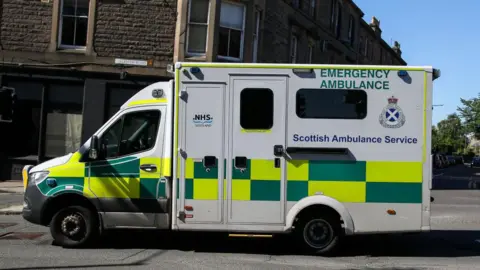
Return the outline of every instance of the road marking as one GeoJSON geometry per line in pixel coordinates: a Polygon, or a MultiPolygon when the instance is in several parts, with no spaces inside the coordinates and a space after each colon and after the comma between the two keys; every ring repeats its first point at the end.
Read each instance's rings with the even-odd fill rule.
{"type": "Polygon", "coordinates": [[[444,173],[440,173],[440,174],[433,175],[433,177],[436,177],[444,175],[444,173]]]}

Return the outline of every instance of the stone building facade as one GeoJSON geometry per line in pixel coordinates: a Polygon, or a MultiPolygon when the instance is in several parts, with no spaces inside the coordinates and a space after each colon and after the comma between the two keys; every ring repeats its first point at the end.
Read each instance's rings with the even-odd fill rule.
{"type": "Polygon", "coordinates": [[[392,47],[382,39],[380,21],[374,17],[369,24],[363,19],[364,13],[352,0],[213,0],[198,0],[191,6],[188,0],[178,0],[178,21],[175,42],[176,46],[174,56],[175,61],[221,61],[244,62],[294,63],[376,64],[397,65],[406,65],[398,46],[392,47]],[[234,56],[227,55],[232,49],[235,48],[234,56]],[[200,45],[201,49],[192,47],[192,44],[200,45]],[[227,54],[225,48],[231,49],[227,54]]]}
{"type": "Polygon", "coordinates": [[[26,164],[35,164],[75,150],[112,115],[117,112],[121,104],[146,85],[156,81],[164,81],[173,78],[167,70],[169,64],[179,61],[300,63],[375,64],[406,65],[398,46],[392,49],[382,38],[378,19],[368,23],[363,20],[363,12],[350,0],[2,0],[0,7],[0,85],[15,88],[18,99],[15,105],[15,117],[13,123],[0,123],[0,136],[0,180],[20,178],[20,169],[26,164]]]}

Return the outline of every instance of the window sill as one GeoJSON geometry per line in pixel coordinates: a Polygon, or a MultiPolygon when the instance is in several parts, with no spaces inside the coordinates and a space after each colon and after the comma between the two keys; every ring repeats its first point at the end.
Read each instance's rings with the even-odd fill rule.
{"type": "Polygon", "coordinates": [[[204,55],[187,55],[185,58],[186,61],[193,61],[195,62],[206,61],[206,56],[204,55]]]}
{"type": "Polygon", "coordinates": [[[229,57],[225,56],[221,56],[219,55],[218,54],[217,59],[223,62],[242,62],[242,59],[229,57]]]}
{"type": "Polygon", "coordinates": [[[56,52],[63,53],[68,53],[85,54],[86,52],[86,48],[61,48],[61,47],[56,49],[56,52]]]}

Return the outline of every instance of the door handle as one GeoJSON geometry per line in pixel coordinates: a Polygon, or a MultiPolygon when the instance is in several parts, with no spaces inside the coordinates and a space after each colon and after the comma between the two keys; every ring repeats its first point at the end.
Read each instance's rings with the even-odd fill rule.
{"type": "Polygon", "coordinates": [[[156,165],[150,164],[145,164],[140,166],[140,169],[145,171],[148,172],[156,172],[157,170],[157,169],[156,165]]]}
{"type": "Polygon", "coordinates": [[[274,145],[274,156],[279,157],[281,157],[284,153],[284,147],[281,145],[274,145]]]}

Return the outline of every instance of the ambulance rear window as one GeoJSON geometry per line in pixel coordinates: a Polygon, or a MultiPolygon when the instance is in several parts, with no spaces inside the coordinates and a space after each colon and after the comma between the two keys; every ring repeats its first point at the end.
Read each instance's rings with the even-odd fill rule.
{"type": "Polygon", "coordinates": [[[297,91],[296,98],[296,113],[298,117],[308,119],[306,118],[321,119],[364,119],[367,114],[367,95],[365,91],[361,90],[320,89],[301,89],[297,91]]]}

